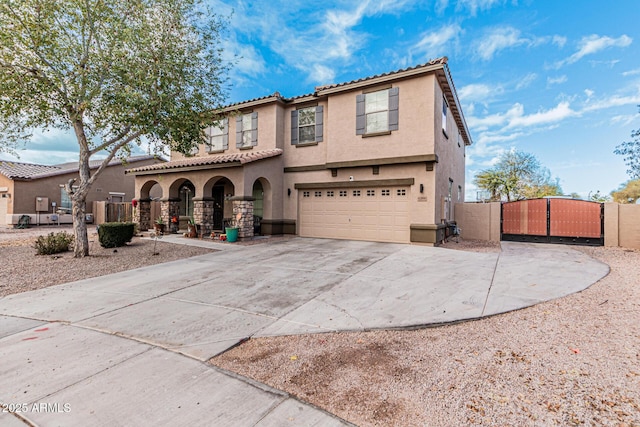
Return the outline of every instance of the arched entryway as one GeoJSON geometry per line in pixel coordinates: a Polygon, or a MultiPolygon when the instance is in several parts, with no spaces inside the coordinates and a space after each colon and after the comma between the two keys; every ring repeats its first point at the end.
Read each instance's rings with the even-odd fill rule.
{"type": "Polygon", "coordinates": [[[262,230],[261,223],[264,218],[271,218],[272,199],[271,192],[271,186],[269,182],[266,178],[261,177],[254,181],[252,192],[253,204],[254,228],[254,234],[262,234],[262,230]]]}
{"type": "Polygon", "coordinates": [[[235,195],[235,187],[232,181],[225,177],[218,176],[210,179],[204,186],[204,200],[211,204],[213,210],[211,224],[209,225],[210,231],[220,232],[224,231],[225,223],[229,221],[233,213],[233,206],[229,199],[235,195]]]}
{"type": "Polygon", "coordinates": [[[161,210],[159,201],[163,195],[163,191],[161,185],[155,180],[146,181],[141,187],[139,195],[134,204],[134,209],[133,213],[134,221],[138,223],[140,231],[148,230],[156,219],[161,216],[161,210]]]}
{"type": "Polygon", "coordinates": [[[178,192],[180,201],[179,202],[179,215],[181,216],[192,217],[194,213],[194,208],[195,186],[189,180],[185,180],[180,186],[178,192]]]}

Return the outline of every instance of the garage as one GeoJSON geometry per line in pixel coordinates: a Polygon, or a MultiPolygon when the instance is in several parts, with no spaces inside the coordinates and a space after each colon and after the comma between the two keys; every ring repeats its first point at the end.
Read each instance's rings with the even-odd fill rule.
{"type": "Polygon", "coordinates": [[[410,186],[370,187],[359,187],[304,189],[298,192],[299,198],[299,234],[304,237],[312,237],[407,243],[410,238],[409,215],[410,186]]]}

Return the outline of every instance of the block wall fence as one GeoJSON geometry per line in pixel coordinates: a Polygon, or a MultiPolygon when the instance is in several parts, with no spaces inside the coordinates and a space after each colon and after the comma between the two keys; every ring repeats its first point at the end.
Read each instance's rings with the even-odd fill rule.
{"type": "MultiPolygon", "coordinates": [[[[501,203],[497,202],[489,203],[459,203],[455,205],[455,220],[461,231],[461,238],[466,239],[494,241],[500,241],[501,203]]],[[[640,205],[633,205],[613,203],[604,203],[604,234],[605,246],[640,249],[640,205]]]]}

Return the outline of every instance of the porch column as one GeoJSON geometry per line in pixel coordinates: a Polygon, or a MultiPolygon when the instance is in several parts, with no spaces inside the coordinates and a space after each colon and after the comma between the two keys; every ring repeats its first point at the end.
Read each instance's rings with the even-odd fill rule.
{"type": "Polygon", "coordinates": [[[213,222],[214,202],[212,198],[193,198],[194,206],[194,222],[200,226],[200,230],[201,236],[209,236],[213,228],[213,222]]]}
{"type": "Polygon", "coordinates": [[[151,209],[151,199],[140,199],[137,206],[134,211],[133,221],[138,223],[138,229],[143,232],[152,228],[151,209]]]}
{"type": "MultiPolygon", "coordinates": [[[[160,203],[161,207],[161,216],[166,226],[167,233],[169,230],[170,224],[170,220],[172,216],[179,216],[180,208],[179,203],[181,199],[162,199],[160,203]]],[[[156,218],[152,219],[155,223],[156,218]]]]}
{"type": "Polygon", "coordinates": [[[237,225],[239,228],[238,237],[242,239],[251,239],[254,235],[254,225],[253,206],[254,198],[246,196],[236,196],[231,198],[233,205],[233,220],[237,220],[237,225]]]}

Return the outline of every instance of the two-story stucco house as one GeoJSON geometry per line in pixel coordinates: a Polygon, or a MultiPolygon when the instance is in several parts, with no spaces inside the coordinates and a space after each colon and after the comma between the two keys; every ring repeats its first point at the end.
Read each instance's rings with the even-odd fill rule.
{"type": "Polygon", "coordinates": [[[192,215],[205,234],[223,228],[223,221],[240,211],[240,237],[250,237],[253,232],[254,216],[260,219],[262,234],[296,233],[300,236],[411,243],[437,243],[443,239],[445,223],[453,218],[453,204],[464,200],[465,150],[471,140],[445,57],[423,65],[343,83],[316,87],[314,93],[285,99],[279,93],[231,105],[223,109],[225,117],[217,127],[208,128],[206,140],[191,157],[173,153],[170,162],[131,169],[127,172],[136,176],[136,195],[140,200],[139,219],[142,230],[151,226],[148,213],[149,190],[158,184],[162,189],[162,212],[165,222],[173,215],[192,215]]]}

